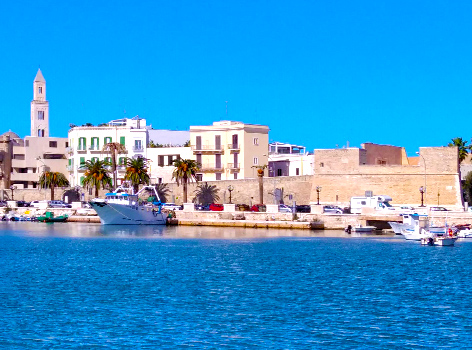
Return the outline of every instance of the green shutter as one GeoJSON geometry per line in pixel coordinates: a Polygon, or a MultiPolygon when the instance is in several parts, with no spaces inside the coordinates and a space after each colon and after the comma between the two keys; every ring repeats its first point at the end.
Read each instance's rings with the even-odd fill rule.
{"type": "Polygon", "coordinates": [[[125,136],[120,136],[120,143],[121,145],[125,145],[125,136]]]}
{"type": "Polygon", "coordinates": [[[68,159],[68,165],[71,166],[71,159],[68,159]]]}
{"type": "Polygon", "coordinates": [[[85,163],[85,157],[80,157],[80,166],[83,166],[85,163]]]}
{"type": "Polygon", "coordinates": [[[104,137],[104,144],[111,143],[112,142],[112,138],[110,137],[104,137]]]}
{"type": "Polygon", "coordinates": [[[83,186],[83,183],[85,178],[86,177],[82,176],[80,178],[80,185],[83,186]]]}

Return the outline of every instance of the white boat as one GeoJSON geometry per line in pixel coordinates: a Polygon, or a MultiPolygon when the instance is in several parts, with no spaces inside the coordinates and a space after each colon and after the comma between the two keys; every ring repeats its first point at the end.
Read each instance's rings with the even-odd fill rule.
{"type": "Polygon", "coordinates": [[[472,238],[472,230],[469,228],[465,228],[467,229],[462,229],[457,232],[457,237],[462,238],[472,238]]]}
{"type": "Polygon", "coordinates": [[[428,237],[426,237],[421,239],[421,244],[425,245],[436,246],[453,246],[455,242],[458,238],[454,236],[436,236],[432,235],[428,237]]]}
{"type": "Polygon", "coordinates": [[[402,223],[396,221],[394,222],[388,222],[391,227],[394,231],[395,234],[400,235],[402,234],[402,229],[410,228],[414,228],[416,224],[416,222],[422,218],[427,217],[426,215],[412,214],[404,213],[406,214],[401,214],[402,218],[402,223]]]}
{"type": "Polygon", "coordinates": [[[145,186],[136,194],[126,192],[128,189],[120,187],[114,192],[106,194],[106,199],[93,199],[90,203],[92,207],[97,213],[103,225],[166,225],[166,214],[161,211],[162,206],[157,192],[153,186],[145,186]],[[144,191],[151,191],[157,200],[152,203],[147,202],[144,204],[139,202],[138,197],[144,191]]]}

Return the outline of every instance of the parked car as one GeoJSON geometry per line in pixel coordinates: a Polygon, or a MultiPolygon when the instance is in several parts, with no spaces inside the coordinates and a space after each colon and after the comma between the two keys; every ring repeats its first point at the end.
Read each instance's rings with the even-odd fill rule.
{"type": "Polygon", "coordinates": [[[224,206],[223,204],[219,204],[213,203],[209,205],[209,206],[210,211],[222,211],[224,210],[224,206]]]}
{"type": "Polygon", "coordinates": [[[22,201],[17,201],[17,207],[28,207],[30,206],[30,202],[23,201],[21,200],[22,201]]]}
{"type": "Polygon", "coordinates": [[[291,208],[288,206],[284,204],[279,204],[279,212],[292,213],[292,208],[291,208]]]}
{"type": "Polygon", "coordinates": [[[245,204],[236,204],[236,210],[241,211],[250,211],[251,209],[249,205],[245,204]]]}
{"type": "Polygon", "coordinates": [[[252,206],[250,210],[253,212],[266,212],[266,205],[262,204],[256,204],[252,206]]]}
{"type": "Polygon", "coordinates": [[[303,213],[310,213],[311,211],[311,206],[309,205],[297,205],[296,208],[296,212],[303,213]]]}
{"type": "Polygon", "coordinates": [[[5,201],[0,201],[0,207],[7,207],[7,202],[5,201]]]}
{"type": "Polygon", "coordinates": [[[53,200],[48,202],[48,207],[53,208],[70,208],[72,207],[71,204],[65,203],[64,201],[58,200],[53,200]]]}
{"type": "Polygon", "coordinates": [[[42,201],[35,200],[30,203],[30,207],[34,207],[37,208],[41,207],[45,208],[48,207],[48,201],[46,200],[40,200],[42,201]]]}
{"type": "Polygon", "coordinates": [[[194,206],[195,210],[199,211],[203,211],[205,209],[204,205],[200,204],[194,204],[194,206]]]}
{"type": "Polygon", "coordinates": [[[343,213],[343,209],[340,208],[340,207],[329,205],[323,207],[323,213],[328,213],[341,214],[343,213]]]}
{"type": "Polygon", "coordinates": [[[449,210],[443,207],[430,207],[430,211],[449,211],[449,210]]]}
{"type": "Polygon", "coordinates": [[[171,210],[181,210],[181,206],[177,205],[174,203],[165,203],[162,205],[162,209],[171,210]]]}

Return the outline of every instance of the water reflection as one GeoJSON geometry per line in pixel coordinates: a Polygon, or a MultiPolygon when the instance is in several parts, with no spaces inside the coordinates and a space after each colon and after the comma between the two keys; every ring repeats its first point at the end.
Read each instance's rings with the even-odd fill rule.
{"type": "Polygon", "coordinates": [[[288,237],[327,237],[358,238],[370,238],[374,237],[383,238],[392,238],[394,234],[386,235],[347,234],[341,230],[318,230],[314,231],[308,230],[286,229],[239,228],[225,227],[199,226],[145,226],[123,225],[104,225],[89,223],[58,223],[50,224],[30,222],[0,222],[0,234],[9,234],[35,236],[76,237],[110,237],[131,238],[135,237],[148,238],[188,238],[211,239],[241,239],[250,238],[254,239],[288,237]]]}

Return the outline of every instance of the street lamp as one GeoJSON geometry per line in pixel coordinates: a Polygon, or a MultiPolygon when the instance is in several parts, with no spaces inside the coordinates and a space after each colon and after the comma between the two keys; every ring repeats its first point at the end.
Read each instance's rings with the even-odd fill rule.
{"type": "Polygon", "coordinates": [[[229,204],[232,204],[232,200],[231,193],[234,189],[235,188],[231,185],[230,184],[227,188],[229,192],[229,204]]]}
{"type": "Polygon", "coordinates": [[[320,193],[322,189],[322,187],[320,186],[316,186],[317,198],[317,205],[321,204],[319,203],[320,193]]]}
{"type": "Polygon", "coordinates": [[[425,189],[422,185],[419,189],[419,191],[421,195],[421,203],[420,207],[424,207],[424,195],[425,189]]]}
{"type": "Polygon", "coordinates": [[[14,198],[14,191],[17,187],[13,185],[10,186],[11,194],[11,199],[13,202],[14,198]]]}
{"type": "MultiPolygon", "coordinates": [[[[416,154],[420,156],[423,160],[424,166],[424,185],[422,195],[422,206],[424,206],[423,203],[423,193],[426,193],[427,189],[426,182],[426,162],[424,157],[419,153],[421,152],[416,152],[416,154]]],[[[424,198],[426,202],[426,195],[424,195],[424,198]]]]}

